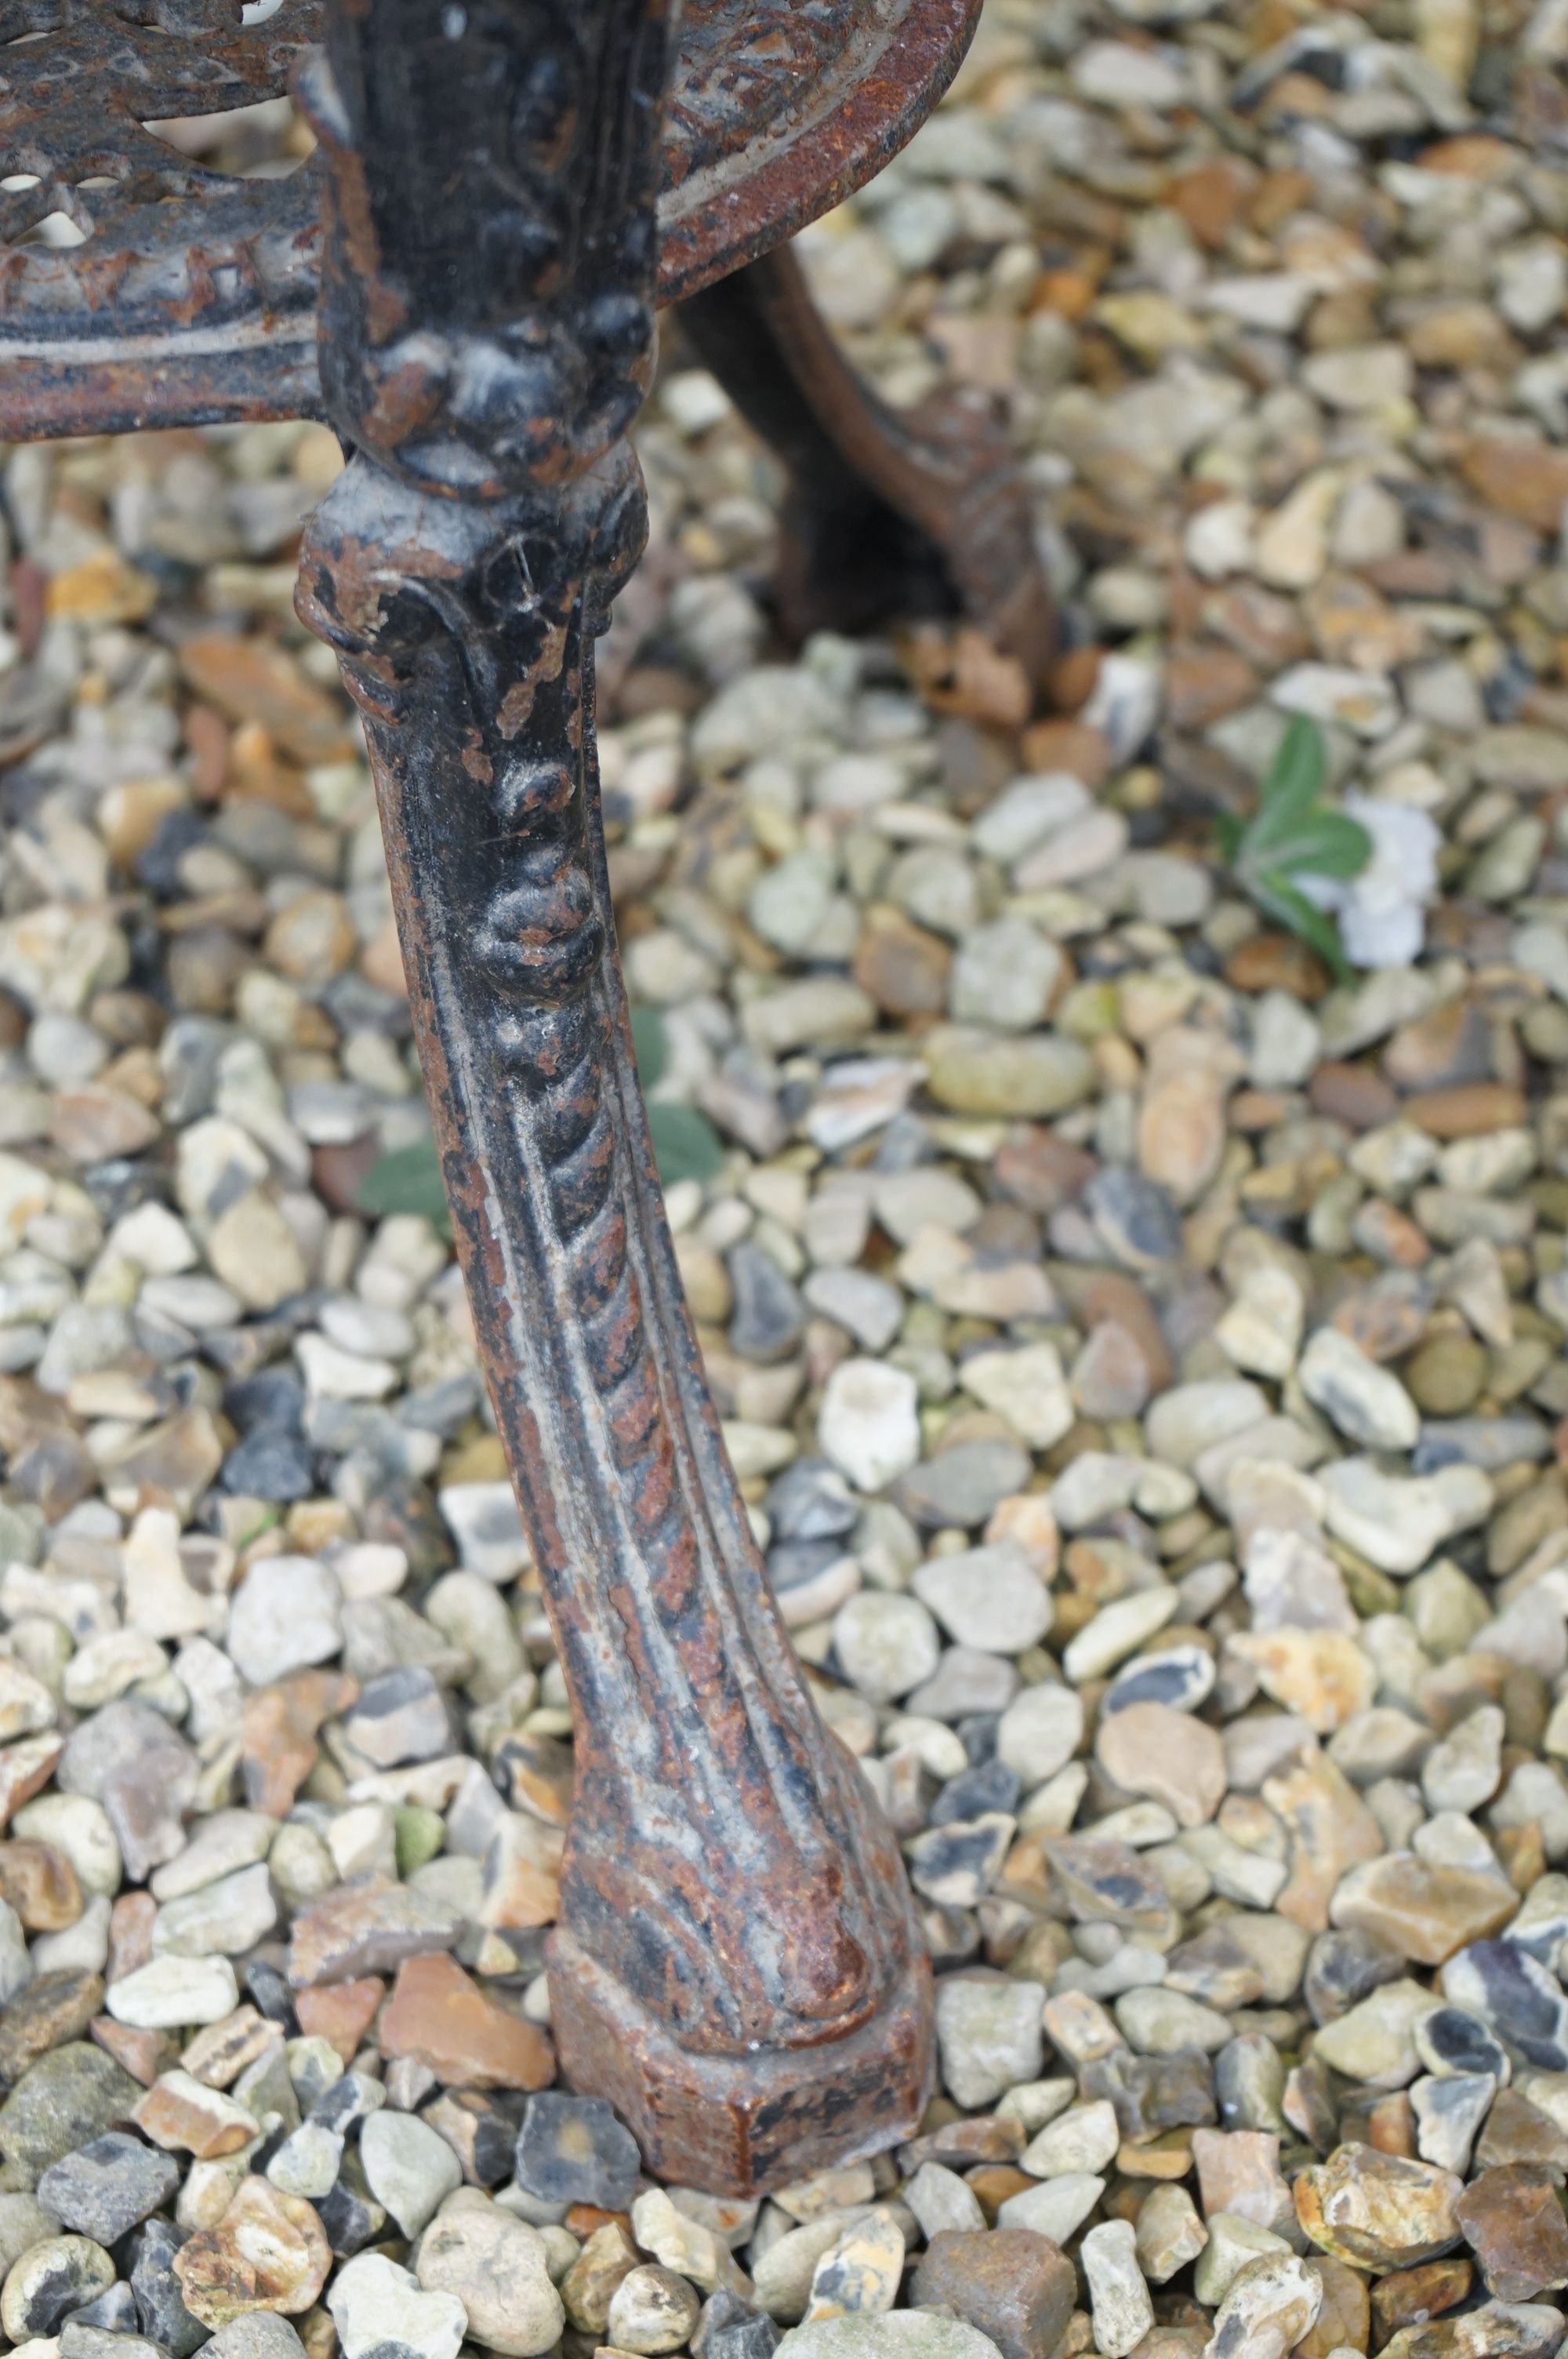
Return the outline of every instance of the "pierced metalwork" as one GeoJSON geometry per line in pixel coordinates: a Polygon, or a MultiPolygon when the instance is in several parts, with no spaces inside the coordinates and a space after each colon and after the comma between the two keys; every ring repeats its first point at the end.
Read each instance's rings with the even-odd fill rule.
{"type": "MultiPolygon", "coordinates": [[[[281,0],[261,22],[239,24],[239,0],[0,0],[0,350],[6,430],[22,437],[321,413],[314,359],[322,168],[314,157],[287,178],[234,179],[180,153],[146,125],[227,112],[285,94],[297,62],[322,36],[322,0],[281,0]]],[[[661,176],[659,300],[676,301],[775,245],[871,176],[914,128],[944,88],[978,15],[979,0],[687,0],[673,73],[661,176]]],[[[273,0],[254,0],[243,13],[259,17],[273,0]]]]}

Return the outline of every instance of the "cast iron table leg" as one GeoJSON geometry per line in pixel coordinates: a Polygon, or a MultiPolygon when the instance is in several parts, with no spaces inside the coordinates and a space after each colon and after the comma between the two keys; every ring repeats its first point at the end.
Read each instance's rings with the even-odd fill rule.
{"type": "Polygon", "coordinates": [[[1042,682],[1052,651],[1051,601],[1033,537],[1027,495],[1005,436],[983,408],[948,398],[899,413],[883,403],[849,364],[815,304],[794,249],[783,247],[687,301],[677,314],[687,339],[751,424],[784,462],[790,476],[777,588],[782,619],[798,636],[818,627],[860,632],[895,618],[918,619],[960,612],[1022,663],[1033,682],[1042,682]]]}
{"type": "Polygon", "coordinates": [[[677,1278],[634,1072],[604,869],[592,728],[592,637],[643,546],[643,494],[624,433],[646,386],[653,347],[654,209],[665,33],[662,0],[332,0],[326,51],[305,85],[330,171],[319,359],[328,411],[354,455],[308,530],[300,613],[334,647],[366,723],[421,1053],[460,1249],[506,1452],[536,1555],[575,1711],[577,1792],[549,1970],[557,2042],[569,2081],[614,2103],[661,2174],[717,2191],[751,2191],[909,2135],[929,2073],[930,1981],[895,1843],[850,1757],[823,1731],[776,1613],[719,1432],[677,1278]]]}

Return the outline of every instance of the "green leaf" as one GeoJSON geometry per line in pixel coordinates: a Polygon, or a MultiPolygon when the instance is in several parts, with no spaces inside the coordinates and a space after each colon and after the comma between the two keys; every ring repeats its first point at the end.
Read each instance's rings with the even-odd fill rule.
{"type": "Polygon", "coordinates": [[[1246,824],[1237,814],[1227,811],[1217,812],[1215,823],[1217,838],[1221,856],[1228,864],[1235,864],[1239,858],[1246,832],[1246,824]]]}
{"type": "Polygon", "coordinates": [[[1249,880],[1249,888],[1260,908],[1308,943],[1342,982],[1353,979],[1335,922],[1282,874],[1271,870],[1249,880]]]}
{"type": "Polygon", "coordinates": [[[719,1135],[706,1116],[695,1106],[656,1102],[647,1108],[650,1133],[662,1182],[667,1188],[681,1179],[708,1180],[717,1174],[723,1163],[724,1149],[719,1135]]]}
{"type": "Polygon", "coordinates": [[[1275,865],[1304,870],[1329,878],[1347,880],[1359,875],[1374,856],[1375,843],[1368,831],[1358,821],[1341,811],[1324,807],[1314,812],[1305,831],[1306,848],[1292,859],[1275,861],[1275,865]]]}
{"type": "Polygon", "coordinates": [[[1313,719],[1297,715],[1290,721],[1260,789],[1258,810],[1243,828],[1227,813],[1217,821],[1218,848],[1259,903],[1344,968],[1337,931],[1308,898],[1292,886],[1290,878],[1316,875],[1344,881],[1360,875],[1375,853],[1372,837],[1359,823],[1321,799],[1327,777],[1327,748],[1323,731],[1313,719]]]}
{"type": "Polygon", "coordinates": [[[1307,715],[1295,714],[1289,721],[1260,790],[1264,805],[1307,806],[1321,796],[1327,781],[1328,765],[1326,742],[1320,725],[1307,715]]]}
{"type": "Polygon", "coordinates": [[[1372,857],[1374,847],[1370,834],[1357,821],[1326,806],[1318,806],[1301,815],[1292,831],[1263,845],[1249,832],[1237,864],[1242,874],[1260,875],[1269,871],[1303,873],[1346,880],[1359,875],[1372,857]]]}
{"type": "Polygon", "coordinates": [[[1260,859],[1264,852],[1272,853],[1291,838],[1314,811],[1327,779],[1327,756],[1325,742],[1319,725],[1303,715],[1292,719],[1260,789],[1259,810],[1245,832],[1245,850],[1260,859]]]}
{"type": "Polygon", "coordinates": [[[640,1079],[644,1091],[652,1089],[663,1076],[668,1062],[667,1038],[663,1016],[658,1008],[639,1006],[631,1011],[631,1022],[635,1056],[640,1079]]]}
{"type": "Polygon", "coordinates": [[[359,1210],[373,1215],[417,1214],[427,1218],[449,1243],[452,1233],[443,1185],[438,1154],[433,1137],[381,1155],[362,1181],[354,1198],[359,1210]]]}

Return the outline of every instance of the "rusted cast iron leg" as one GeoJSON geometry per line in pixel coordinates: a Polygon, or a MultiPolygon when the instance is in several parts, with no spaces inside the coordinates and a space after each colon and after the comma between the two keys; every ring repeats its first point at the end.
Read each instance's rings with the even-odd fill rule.
{"type": "Polygon", "coordinates": [[[623,434],[645,387],[652,352],[653,207],[665,26],[655,0],[333,0],[326,59],[306,87],[330,173],[320,364],[329,413],[356,453],[309,528],[299,610],[334,647],[366,721],[422,1057],[459,1243],[504,1445],[534,1546],[575,1710],[577,1794],[549,1967],[556,2035],[568,2079],[615,2104],[662,2174],[718,2191],[750,2191],[906,2136],[923,2104],[930,2047],[930,1984],[895,1843],[849,1756],[824,1734],[775,1612],[704,1384],[648,1146],[610,917],[592,734],[591,639],[643,545],[643,485],[623,434]]]}
{"type": "Polygon", "coordinates": [[[948,400],[898,413],[881,401],[846,360],[812,299],[798,258],[785,246],[685,302],[677,315],[688,340],[755,429],[782,457],[791,476],[777,590],[782,619],[797,636],[817,627],[860,631],[893,619],[922,619],[961,612],[1041,681],[1052,651],[1051,603],[1032,534],[1027,495],[1005,437],[984,410],[948,400]]]}

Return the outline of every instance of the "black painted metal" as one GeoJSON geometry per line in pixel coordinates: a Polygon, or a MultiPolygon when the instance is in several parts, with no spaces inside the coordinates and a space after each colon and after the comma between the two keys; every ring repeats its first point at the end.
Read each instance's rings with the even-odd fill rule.
{"type": "Polygon", "coordinates": [[[617,2104],[652,2167],[686,2182],[740,2193],[908,2136],[923,2106],[930,2054],[930,1979],[895,1842],[852,1760],[824,1733],[777,1614],[725,1452],[685,1310],[635,1079],[598,818],[590,645],[643,544],[642,481],[624,436],[652,370],[658,120],[665,37],[660,0],[469,0],[434,15],[426,0],[333,0],[326,53],[303,83],[328,158],[320,375],[333,423],[356,453],[308,528],[299,609],[332,646],[365,717],[422,1059],[480,1343],[575,1709],[577,1783],[550,1971],[556,2037],[571,2080],[617,2104]]]}

